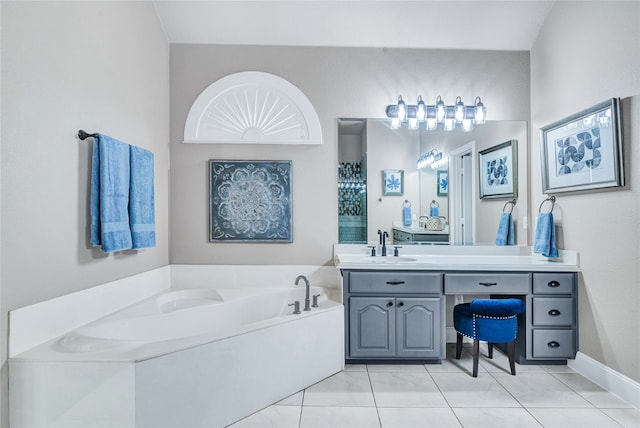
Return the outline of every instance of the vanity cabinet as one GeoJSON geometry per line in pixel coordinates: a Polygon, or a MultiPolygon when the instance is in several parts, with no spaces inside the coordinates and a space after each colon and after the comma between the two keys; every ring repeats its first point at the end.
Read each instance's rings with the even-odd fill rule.
{"type": "Polygon", "coordinates": [[[445,295],[467,295],[466,301],[476,298],[518,298],[526,302],[526,311],[518,316],[518,336],[515,341],[515,359],[520,364],[566,364],[566,360],[575,358],[578,346],[577,272],[477,271],[423,269],[419,270],[362,269],[342,269],[345,312],[345,354],[346,362],[396,360],[414,360],[437,361],[445,358],[445,295]]]}
{"type": "Polygon", "coordinates": [[[528,311],[526,315],[526,360],[563,360],[575,358],[578,344],[577,325],[577,281],[576,274],[570,273],[533,273],[533,291],[527,298],[528,311]]]}
{"type": "Polygon", "coordinates": [[[394,244],[399,244],[411,242],[419,242],[448,244],[449,240],[449,233],[438,231],[429,231],[411,232],[400,230],[393,228],[393,240],[394,244]]]}
{"type": "Polygon", "coordinates": [[[411,272],[363,271],[345,271],[344,298],[346,310],[346,361],[392,359],[427,360],[439,360],[444,357],[443,339],[444,317],[442,290],[442,275],[438,273],[411,272]]]}
{"type": "Polygon", "coordinates": [[[518,336],[515,341],[515,360],[521,364],[541,364],[566,363],[566,359],[574,359],[577,351],[577,274],[573,273],[479,272],[466,272],[464,273],[446,273],[444,277],[445,294],[460,294],[477,295],[488,294],[490,298],[513,297],[522,299],[526,304],[526,312],[518,316],[518,336]]]}

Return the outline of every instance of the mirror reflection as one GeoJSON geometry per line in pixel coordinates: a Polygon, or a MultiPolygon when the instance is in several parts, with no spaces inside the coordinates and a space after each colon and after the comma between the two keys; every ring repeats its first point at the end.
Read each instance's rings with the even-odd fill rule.
{"type": "Polygon", "coordinates": [[[507,199],[479,200],[478,181],[478,152],[511,140],[518,141],[518,198],[512,214],[516,225],[516,245],[527,245],[526,220],[528,194],[526,177],[527,151],[527,126],[525,121],[488,121],[469,132],[460,131],[392,129],[387,119],[338,119],[338,179],[339,243],[378,243],[378,230],[387,231],[391,241],[400,244],[416,244],[495,245],[496,232],[502,210],[507,199]],[[402,171],[402,195],[385,191],[384,177],[395,170],[402,171]],[[417,168],[419,159],[432,162],[422,168],[417,168]]]}

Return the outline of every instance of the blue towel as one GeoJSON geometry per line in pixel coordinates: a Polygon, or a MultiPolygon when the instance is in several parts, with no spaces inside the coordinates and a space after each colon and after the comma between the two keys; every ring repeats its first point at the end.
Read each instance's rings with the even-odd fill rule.
{"type": "Polygon", "coordinates": [[[154,191],[154,155],[150,151],[134,146],[130,146],[130,170],[131,174],[130,185],[130,195],[129,212],[133,249],[153,247],[156,245],[155,224],[154,191]]]}
{"type": "Polygon", "coordinates": [[[100,235],[100,206],[99,202],[100,198],[100,179],[99,181],[100,173],[99,168],[100,164],[99,145],[99,139],[95,138],[93,145],[91,177],[90,200],[90,215],[91,219],[90,226],[90,244],[93,246],[99,246],[101,242],[100,235]]]}
{"type": "Polygon", "coordinates": [[[431,207],[430,210],[430,217],[437,217],[440,215],[438,214],[439,210],[438,207],[431,207]]]}
{"type": "Polygon", "coordinates": [[[90,209],[91,213],[91,245],[101,245],[104,252],[113,252],[132,248],[132,244],[128,212],[130,172],[130,152],[129,145],[102,134],[98,134],[94,141],[92,166],[90,209]]]}
{"type": "Polygon", "coordinates": [[[555,238],[554,221],[552,213],[548,212],[549,213],[540,213],[538,217],[535,236],[534,247],[534,253],[542,253],[543,256],[553,258],[558,257],[558,252],[556,246],[555,238]]]}
{"type": "Polygon", "coordinates": [[[499,246],[514,245],[514,228],[513,221],[511,213],[506,213],[502,212],[495,243],[499,246]]]}
{"type": "Polygon", "coordinates": [[[411,226],[412,224],[412,218],[411,209],[408,205],[407,207],[403,207],[403,224],[406,226],[411,226]]]}

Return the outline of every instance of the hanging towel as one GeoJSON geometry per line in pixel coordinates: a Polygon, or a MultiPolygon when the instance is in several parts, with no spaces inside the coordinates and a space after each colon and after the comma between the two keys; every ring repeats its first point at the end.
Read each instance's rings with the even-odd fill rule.
{"type": "Polygon", "coordinates": [[[129,214],[130,150],[129,145],[105,135],[99,134],[94,140],[92,163],[91,192],[90,204],[91,218],[91,244],[95,246],[101,245],[104,252],[113,252],[132,248],[131,233],[129,223],[129,214]]]}
{"type": "Polygon", "coordinates": [[[155,238],[154,180],[154,155],[150,151],[134,146],[130,146],[130,170],[131,174],[130,185],[130,200],[129,207],[130,227],[132,239],[133,249],[154,247],[156,245],[155,238]]]}
{"type": "Polygon", "coordinates": [[[411,226],[412,224],[412,217],[411,208],[410,206],[406,206],[404,207],[403,208],[403,222],[404,226],[411,226]]]}
{"type": "Polygon", "coordinates": [[[541,213],[538,215],[534,245],[534,253],[542,253],[543,256],[553,258],[558,257],[558,253],[555,240],[554,220],[551,212],[541,213]]]}
{"type": "Polygon", "coordinates": [[[497,246],[514,245],[514,228],[513,221],[511,213],[502,213],[495,242],[497,246]]]}

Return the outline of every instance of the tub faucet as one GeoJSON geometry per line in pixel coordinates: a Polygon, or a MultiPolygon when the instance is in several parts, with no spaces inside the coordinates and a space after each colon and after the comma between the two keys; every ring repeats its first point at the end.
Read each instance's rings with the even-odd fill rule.
{"type": "Polygon", "coordinates": [[[296,278],[295,283],[296,287],[301,279],[305,282],[306,290],[305,304],[304,311],[309,311],[311,310],[310,303],[310,284],[307,278],[303,275],[300,275],[296,278]]]}

